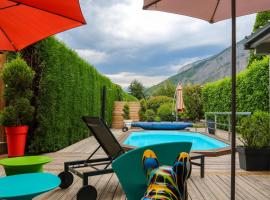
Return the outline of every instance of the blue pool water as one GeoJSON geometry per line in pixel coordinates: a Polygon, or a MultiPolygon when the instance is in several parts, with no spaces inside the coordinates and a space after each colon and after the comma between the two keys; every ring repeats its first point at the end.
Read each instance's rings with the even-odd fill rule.
{"type": "Polygon", "coordinates": [[[208,136],[198,133],[194,132],[172,131],[142,131],[138,132],[132,132],[124,142],[125,145],[127,145],[139,147],[162,143],[175,142],[179,141],[180,142],[192,142],[192,149],[190,150],[210,150],[212,149],[228,147],[229,145],[225,143],[208,136]]]}

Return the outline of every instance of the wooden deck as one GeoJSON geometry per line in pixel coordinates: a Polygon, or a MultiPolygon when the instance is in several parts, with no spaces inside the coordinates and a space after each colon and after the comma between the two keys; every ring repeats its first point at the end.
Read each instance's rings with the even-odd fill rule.
{"type": "MultiPolygon", "coordinates": [[[[188,182],[189,199],[194,200],[230,200],[230,155],[223,156],[214,158],[206,158],[206,177],[202,180],[199,175],[199,168],[194,167],[191,178],[188,182]]],[[[247,172],[240,170],[237,161],[236,196],[236,200],[270,200],[270,172],[247,172]]],[[[45,170],[57,174],[63,170],[63,162],[87,158],[92,151],[97,147],[97,143],[93,138],[89,138],[55,153],[47,154],[55,159],[53,162],[45,166],[45,170]]],[[[89,178],[89,183],[97,188],[98,192],[98,200],[122,200],[126,199],[117,178],[115,174],[110,174],[108,175],[97,176],[89,178]]],[[[34,200],[75,200],[77,191],[78,191],[82,184],[82,180],[75,176],[74,184],[69,188],[65,190],[57,189],[36,198],[34,200]]],[[[101,149],[97,154],[97,157],[104,155],[101,149]]],[[[0,167],[0,176],[4,174],[3,169],[0,167]]],[[[114,131],[118,137],[121,132],[114,131]]]]}

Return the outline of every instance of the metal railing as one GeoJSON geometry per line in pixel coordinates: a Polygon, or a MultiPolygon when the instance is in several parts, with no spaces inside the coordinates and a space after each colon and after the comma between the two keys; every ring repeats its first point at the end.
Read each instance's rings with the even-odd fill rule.
{"type": "MultiPolygon", "coordinates": [[[[205,131],[206,133],[210,132],[207,130],[213,130],[215,133],[217,129],[219,125],[220,126],[221,126],[228,130],[228,141],[232,140],[231,139],[231,112],[206,112],[205,115],[205,131]],[[222,123],[218,122],[218,117],[221,116],[222,116],[224,120],[224,117],[227,117],[227,122],[229,123],[222,123]],[[209,121],[209,116],[214,116],[214,121],[209,121]],[[213,124],[214,126],[209,127],[208,124],[213,124]]],[[[237,112],[236,115],[239,116],[250,116],[251,114],[251,112],[237,112]]]]}

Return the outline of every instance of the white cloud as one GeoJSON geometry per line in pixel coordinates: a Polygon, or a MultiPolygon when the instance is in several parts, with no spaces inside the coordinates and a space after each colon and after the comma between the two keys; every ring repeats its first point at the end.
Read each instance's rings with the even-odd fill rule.
{"type": "Polygon", "coordinates": [[[114,74],[106,74],[106,76],[110,78],[113,82],[118,84],[122,86],[123,88],[127,88],[132,81],[136,79],[137,80],[142,83],[145,87],[149,87],[159,83],[160,82],[167,78],[167,76],[149,76],[141,74],[126,72],[120,72],[122,73],[114,74]]]}
{"type": "MultiPolygon", "coordinates": [[[[230,20],[217,23],[213,25],[203,21],[179,15],[160,12],[142,10],[143,0],[80,0],[83,10],[83,12],[88,24],[70,31],[67,31],[57,36],[67,43],[72,49],[76,49],[80,56],[84,58],[92,64],[96,65],[99,70],[112,78],[122,85],[126,85],[136,77],[148,85],[157,83],[156,80],[161,80],[167,77],[163,74],[175,73],[187,62],[182,59],[191,59],[195,57],[201,58],[210,53],[204,53],[202,49],[196,51],[197,47],[221,49],[230,46],[231,31],[230,20]],[[155,70],[155,76],[149,78],[147,75],[154,65],[158,67],[155,70]],[[194,48],[194,53],[190,53],[182,56],[180,50],[184,51],[188,48],[194,48]],[[131,64],[138,67],[129,68],[131,64]],[[175,57],[168,57],[172,53],[175,57]]],[[[255,19],[255,15],[238,18],[238,41],[251,33],[253,23],[255,19]]]]}
{"type": "Polygon", "coordinates": [[[88,61],[92,64],[104,63],[105,62],[107,58],[107,54],[104,52],[100,52],[95,50],[87,49],[76,49],[76,52],[83,58],[88,61]]]}
{"type": "MultiPolygon", "coordinates": [[[[150,45],[165,44],[172,50],[208,44],[229,44],[230,38],[230,21],[225,21],[212,25],[204,21],[179,15],[153,11],[148,11],[142,10],[143,1],[133,0],[111,0],[110,3],[104,3],[104,0],[98,1],[92,0],[87,3],[82,1],[84,13],[88,23],[88,25],[76,30],[76,37],[70,37],[70,32],[63,33],[60,37],[73,42],[80,46],[92,45],[88,42],[95,42],[98,47],[108,50],[119,50],[119,48],[140,48],[143,46],[150,45]]],[[[251,32],[251,28],[250,24],[254,23],[255,15],[250,15],[252,16],[238,18],[238,39],[242,39],[246,35],[251,32]]]]}

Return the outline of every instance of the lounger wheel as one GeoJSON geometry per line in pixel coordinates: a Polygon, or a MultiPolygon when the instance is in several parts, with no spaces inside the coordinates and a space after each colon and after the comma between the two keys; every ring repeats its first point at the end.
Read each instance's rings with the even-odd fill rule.
{"type": "Polygon", "coordinates": [[[85,185],[87,186],[84,186],[78,191],[77,196],[77,200],[96,200],[97,198],[97,192],[96,188],[90,185],[85,185]]]}
{"type": "Polygon", "coordinates": [[[60,178],[61,182],[59,186],[60,188],[65,189],[72,185],[74,178],[72,174],[73,173],[68,172],[64,172],[66,171],[62,172],[57,176],[60,178]]]}
{"type": "Polygon", "coordinates": [[[124,132],[127,132],[128,130],[128,126],[127,128],[126,126],[122,128],[123,133],[124,132]]]}

